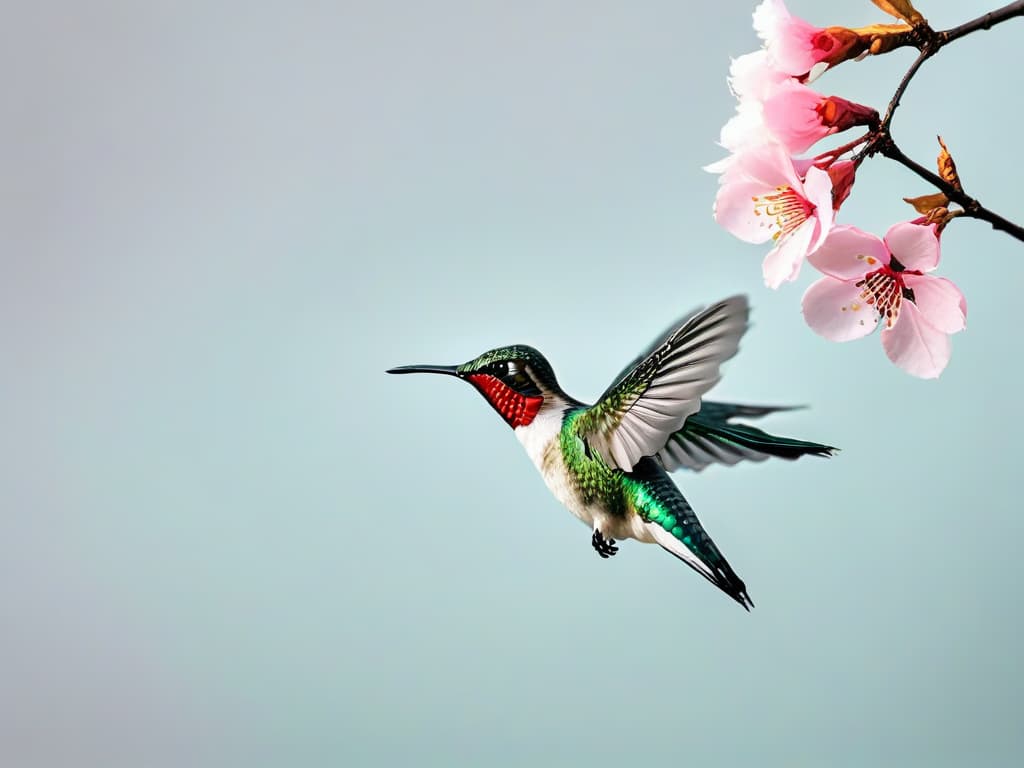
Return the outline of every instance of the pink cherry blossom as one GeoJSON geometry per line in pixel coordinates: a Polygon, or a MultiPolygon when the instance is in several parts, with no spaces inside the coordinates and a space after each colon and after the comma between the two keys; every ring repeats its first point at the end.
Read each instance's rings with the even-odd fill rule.
{"type": "Polygon", "coordinates": [[[715,220],[734,236],[747,242],[760,243],[772,240],[775,244],[763,261],[763,274],[766,285],[773,288],[796,278],[805,257],[819,247],[830,231],[834,218],[831,180],[827,172],[813,166],[807,168],[805,175],[798,174],[792,159],[781,145],[773,143],[750,148],[735,155],[733,161],[722,175],[714,209],[715,220]]]}
{"type": "Polygon", "coordinates": [[[878,122],[878,113],[874,109],[857,104],[836,96],[827,97],[792,79],[776,85],[765,98],[762,108],[764,128],[791,153],[801,153],[822,138],[857,125],[866,125],[878,122]]]}
{"type": "MultiPolygon", "coordinates": [[[[791,153],[803,152],[818,140],[856,125],[876,123],[879,117],[875,110],[835,96],[826,97],[807,87],[794,78],[773,67],[766,50],[762,49],[732,60],[728,80],[730,89],[737,99],[736,113],[721,129],[718,144],[734,154],[752,145],[778,141],[791,153]]],[[[727,157],[704,168],[709,172],[722,173],[732,164],[733,158],[727,157]]]]}
{"type": "Polygon", "coordinates": [[[891,227],[884,240],[851,226],[836,226],[824,243],[808,260],[826,276],[809,287],[803,298],[803,311],[807,324],[818,334],[832,341],[848,341],[866,336],[880,323],[883,327],[881,337],[884,350],[892,362],[912,375],[923,378],[937,378],[947,365],[951,354],[950,335],[965,329],[966,303],[961,292],[951,281],[926,274],[936,268],[940,255],[939,239],[935,226],[903,222],[891,227]]]}
{"type": "Polygon", "coordinates": [[[764,42],[773,66],[777,69],[798,78],[812,80],[829,66],[859,55],[863,50],[865,45],[854,31],[841,27],[820,28],[790,14],[782,0],[764,0],[753,13],[753,26],[764,42]]]}
{"type": "Polygon", "coordinates": [[[748,100],[763,101],[778,85],[794,79],[791,75],[775,68],[772,64],[767,51],[763,48],[751,53],[745,54],[731,61],[727,83],[732,93],[741,102],[748,100]]]}
{"type": "MultiPolygon", "coordinates": [[[[761,145],[771,138],[765,124],[763,114],[763,102],[781,83],[793,80],[790,76],[773,68],[769,62],[767,52],[762,49],[731,60],[728,82],[731,91],[737,99],[736,113],[721,129],[718,143],[732,154],[754,144],[761,145]]],[[[703,168],[712,173],[722,173],[734,162],[734,156],[730,155],[703,168]]]]}

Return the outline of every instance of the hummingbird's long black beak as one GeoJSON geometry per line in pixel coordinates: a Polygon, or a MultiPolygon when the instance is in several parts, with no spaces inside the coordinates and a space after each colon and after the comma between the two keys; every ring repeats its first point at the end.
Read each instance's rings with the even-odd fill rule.
{"type": "Polygon", "coordinates": [[[431,373],[458,376],[457,366],[429,365],[409,365],[396,367],[388,370],[387,373],[392,374],[425,373],[431,373]]]}

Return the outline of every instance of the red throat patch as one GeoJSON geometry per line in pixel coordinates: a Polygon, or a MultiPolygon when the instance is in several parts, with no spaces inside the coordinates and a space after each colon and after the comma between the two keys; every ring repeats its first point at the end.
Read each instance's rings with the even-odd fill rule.
{"type": "Polygon", "coordinates": [[[499,379],[488,374],[476,373],[467,377],[487,399],[491,404],[513,428],[529,425],[535,418],[543,401],[543,397],[537,396],[527,396],[517,392],[499,379]]]}

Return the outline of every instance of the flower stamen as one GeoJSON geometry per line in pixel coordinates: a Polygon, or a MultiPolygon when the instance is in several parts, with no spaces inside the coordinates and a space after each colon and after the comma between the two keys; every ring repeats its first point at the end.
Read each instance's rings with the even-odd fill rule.
{"type": "Polygon", "coordinates": [[[772,235],[772,239],[777,241],[781,238],[789,235],[803,224],[815,210],[815,206],[802,197],[787,185],[777,186],[773,193],[752,197],[754,205],[754,214],[758,216],[763,215],[772,220],[767,226],[778,228],[772,235]]]}
{"type": "Polygon", "coordinates": [[[892,269],[888,265],[869,273],[861,280],[854,284],[861,289],[860,298],[875,309],[880,318],[884,319],[887,328],[892,328],[898,319],[904,296],[904,286],[902,274],[892,269]]]}

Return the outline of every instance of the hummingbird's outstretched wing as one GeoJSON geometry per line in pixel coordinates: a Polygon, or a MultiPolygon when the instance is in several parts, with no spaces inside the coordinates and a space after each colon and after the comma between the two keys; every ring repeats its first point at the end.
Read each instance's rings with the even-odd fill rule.
{"type": "Polygon", "coordinates": [[[682,429],[672,434],[658,455],[665,469],[670,472],[682,467],[699,471],[714,463],[732,465],[744,460],[762,461],[772,457],[794,460],[804,455],[829,456],[838,449],[828,445],[773,435],[753,426],[731,420],[738,417],[755,418],[779,411],[794,410],[792,406],[753,406],[703,401],[700,410],[687,419],[682,429]]]}
{"type": "Polygon", "coordinates": [[[701,312],[705,307],[699,306],[680,316],[657,337],[642,351],[637,356],[624,366],[614,378],[613,382],[618,382],[625,378],[629,373],[673,336],[684,323],[701,312]]]}
{"type": "Polygon", "coordinates": [[[720,364],[737,353],[739,340],[747,328],[748,306],[744,296],[736,296],[717,303],[693,315],[665,335],[659,344],[620,376],[595,405],[586,410],[575,422],[577,432],[609,467],[630,471],[642,457],[655,455],[665,447],[671,435],[681,429],[689,416],[700,410],[700,397],[718,381],[720,364]]]}

